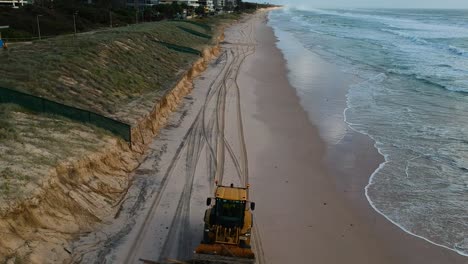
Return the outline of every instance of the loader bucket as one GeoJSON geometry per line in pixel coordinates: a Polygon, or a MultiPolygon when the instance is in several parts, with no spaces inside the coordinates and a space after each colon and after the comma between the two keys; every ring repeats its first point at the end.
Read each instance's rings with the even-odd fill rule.
{"type": "Polygon", "coordinates": [[[204,260],[215,260],[218,262],[202,262],[200,261],[195,263],[254,263],[255,259],[255,256],[253,252],[250,248],[242,248],[238,246],[233,245],[217,244],[200,244],[195,251],[195,259],[204,260]],[[227,262],[222,262],[221,260],[229,261],[227,262]]]}

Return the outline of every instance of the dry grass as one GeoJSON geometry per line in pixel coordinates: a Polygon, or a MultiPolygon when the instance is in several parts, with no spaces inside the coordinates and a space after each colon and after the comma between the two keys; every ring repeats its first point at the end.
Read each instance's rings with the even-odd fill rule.
{"type": "Polygon", "coordinates": [[[105,146],[113,137],[110,133],[98,128],[71,121],[57,116],[33,114],[14,105],[0,105],[0,205],[0,209],[7,205],[6,201],[12,201],[22,198],[31,193],[42,185],[42,181],[52,168],[62,162],[87,155],[105,146]]]}

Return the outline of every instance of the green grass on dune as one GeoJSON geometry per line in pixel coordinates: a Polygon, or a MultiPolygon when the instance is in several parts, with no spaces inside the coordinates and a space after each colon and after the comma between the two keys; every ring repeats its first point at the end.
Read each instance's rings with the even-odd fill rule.
{"type": "Polygon", "coordinates": [[[161,41],[200,50],[209,45],[214,41],[184,31],[179,27],[185,27],[204,35],[212,35],[212,30],[188,23],[173,21],[162,22],[148,23],[94,32],[79,34],[76,38],[72,35],[67,35],[35,42],[31,44],[15,44],[7,51],[0,52],[0,77],[0,86],[18,90],[73,106],[96,112],[108,116],[119,118],[118,113],[124,113],[131,102],[138,98],[149,96],[148,100],[156,100],[158,95],[170,88],[179,77],[198,57],[194,55],[170,50],[157,42],[161,41]]]}

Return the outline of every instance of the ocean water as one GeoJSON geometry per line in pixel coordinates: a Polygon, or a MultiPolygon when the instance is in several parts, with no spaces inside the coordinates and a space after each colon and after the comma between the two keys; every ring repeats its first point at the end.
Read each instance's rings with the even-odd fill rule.
{"type": "MultiPolygon", "coordinates": [[[[300,10],[288,8],[270,13],[269,18],[279,40],[279,47],[285,51],[289,48],[281,38],[293,39],[305,49],[336,65],[345,72],[356,76],[361,82],[350,87],[347,96],[347,107],[342,117],[352,129],[370,136],[375,142],[380,153],[385,157],[385,161],[371,177],[365,190],[368,200],[375,209],[405,231],[435,244],[468,256],[468,10],[365,10],[361,9],[345,10],[300,10]]],[[[290,77],[312,74],[306,63],[303,67],[295,67],[291,69],[290,77]]],[[[285,54],[288,60],[294,57],[285,54]]],[[[306,84],[299,89],[308,89],[306,84]]]]}

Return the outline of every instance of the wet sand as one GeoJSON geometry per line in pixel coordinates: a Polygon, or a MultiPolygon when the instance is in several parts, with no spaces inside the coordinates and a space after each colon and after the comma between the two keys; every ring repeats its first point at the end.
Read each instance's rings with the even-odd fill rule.
{"type": "Polygon", "coordinates": [[[331,131],[327,124],[326,117],[335,116],[346,107],[345,100],[348,85],[353,81],[338,70],[317,57],[313,62],[317,70],[327,68],[328,74],[318,76],[320,84],[316,94],[317,115],[308,115],[302,106],[296,91],[289,83],[285,59],[276,46],[276,39],[271,28],[266,25],[265,13],[259,13],[252,21],[256,31],[257,48],[255,53],[246,59],[239,77],[249,164],[252,199],[258,204],[255,213],[256,230],[261,236],[263,253],[267,263],[468,263],[468,259],[449,250],[435,246],[425,241],[405,233],[373,210],[365,198],[364,189],[371,174],[383,160],[368,137],[346,129],[334,132],[343,133],[339,141],[329,141],[324,134],[331,131]]]}

